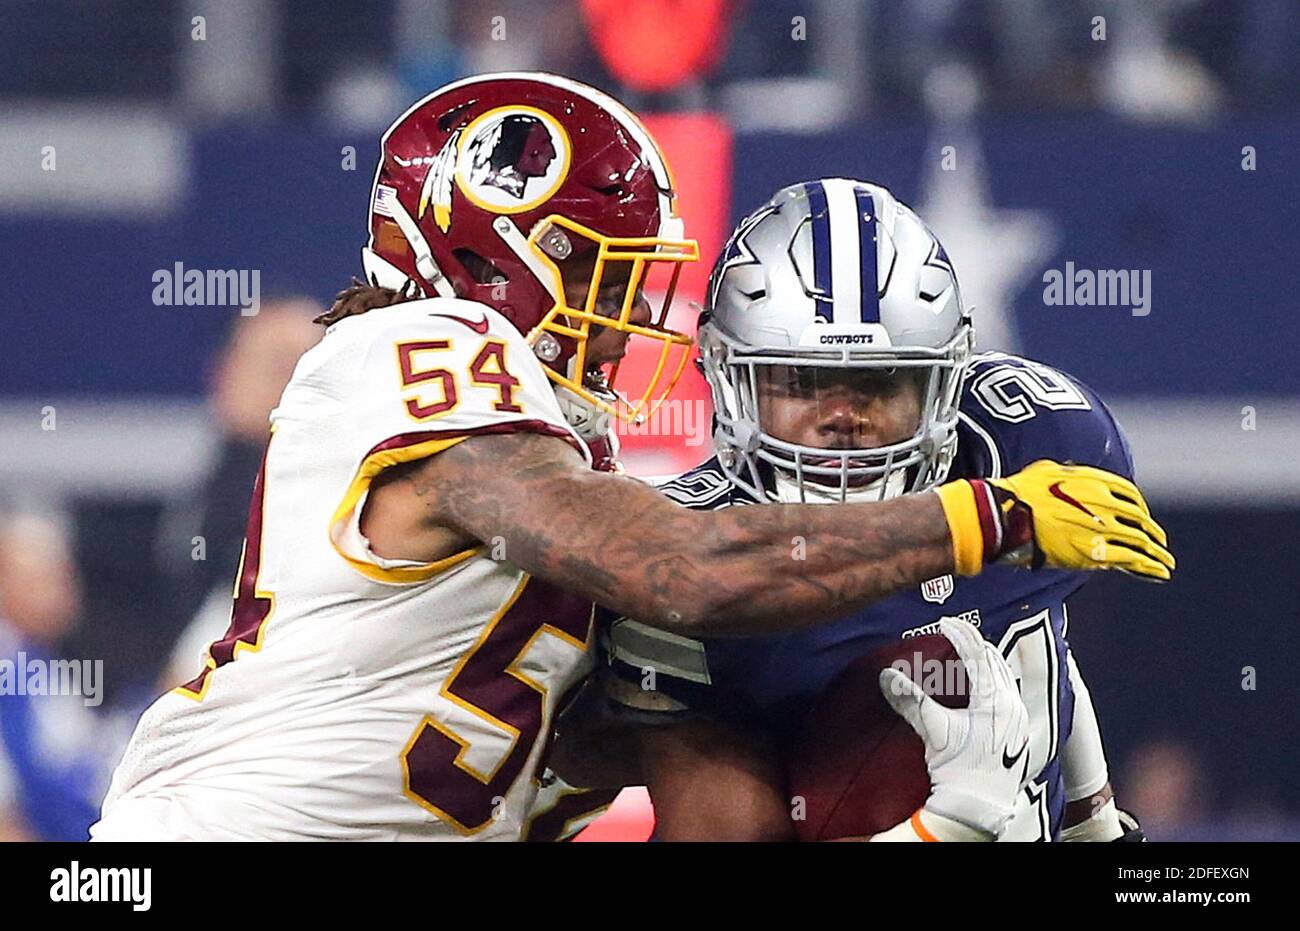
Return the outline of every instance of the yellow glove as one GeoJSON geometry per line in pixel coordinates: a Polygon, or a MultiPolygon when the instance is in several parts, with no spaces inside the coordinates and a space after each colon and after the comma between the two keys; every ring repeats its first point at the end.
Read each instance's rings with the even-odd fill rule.
{"type": "Polygon", "coordinates": [[[958,480],[938,488],[952,534],[957,573],[964,575],[977,575],[984,565],[995,560],[1038,568],[1043,565],[1078,570],[1120,569],[1154,580],[1169,581],[1176,562],[1167,548],[1167,534],[1152,518],[1148,507],[1136,485],[1121,476],[1096,468],[1038,460],[1014,475],[1002,479],[958,480]]]}

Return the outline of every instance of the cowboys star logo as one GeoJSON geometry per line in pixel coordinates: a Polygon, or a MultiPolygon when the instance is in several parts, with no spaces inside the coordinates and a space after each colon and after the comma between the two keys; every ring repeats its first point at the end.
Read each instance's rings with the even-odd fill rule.
{"type": "Polygon", "coordinates": [[[761,265],[745,239],[759,222],[780,208],[776,205],[768,205],[742,221],[725,245],[709,284],[712,302],[716,302],[717,291],[727,271],[735,267],[746,265],[758,267],[761,265]]]}

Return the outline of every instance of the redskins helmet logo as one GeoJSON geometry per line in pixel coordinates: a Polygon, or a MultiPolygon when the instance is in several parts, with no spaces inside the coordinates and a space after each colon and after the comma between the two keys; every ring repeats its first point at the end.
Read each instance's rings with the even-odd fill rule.
{"type": "Polygon", "coordinates": [[[418,213],[421,219],[432,205],[435,222],[444,233],[449,229],[453,182],[459,186],[467,198],[477,205],[497,213],[518,213],[534,209],[552,196],[564,182],[571,160],[571,147],[566,131],[553,117],[540,109],[524,106],[508,106],[489,110],[455,132],[433,159],[421,190],[418,213]]]}
{"type": "Polygon", "coordinates": [[[490,131],[471,140],[466,149],[469,165],[468,182],[475,186],[490,186],[505,192],[517,201],[524,200],[526,187],[531,180],[545,177],[557,154],[546,126],[536,117],[526,114],[508,114],[495,123],[490,131]]]}
{"type": "Polygon", "coordinates": [[[520,213],[536,208],[550,198],[564,182],[571,162],[571,145],[562,125],[545,111],[528,106],[506,106],[487,111],[456,132],[433,160],[421,192],[418,214],[422,218],[432,204],[435,221],[444,233],[449,227],[453,180],[472,203],[496,213],[520,213]]]}

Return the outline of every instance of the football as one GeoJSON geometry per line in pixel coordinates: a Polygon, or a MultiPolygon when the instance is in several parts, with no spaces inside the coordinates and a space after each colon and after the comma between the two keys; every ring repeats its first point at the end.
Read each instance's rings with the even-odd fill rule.
{"type": "Polygon", "coordinates": [[[885,700],[878,683],[879,671],[897,663],[932,696],[948,707],[965,707],[964,678],[953,688],[951,677],[941,672],[959,661],[949,640],[935,633],[888,644],[855,661],[838,675],[811,706],[787,766],[791,796],[795,800],[796,830],[801,842],[877,834],[903,821],[925,801],[930,787],[922,740],[885,700]]]}

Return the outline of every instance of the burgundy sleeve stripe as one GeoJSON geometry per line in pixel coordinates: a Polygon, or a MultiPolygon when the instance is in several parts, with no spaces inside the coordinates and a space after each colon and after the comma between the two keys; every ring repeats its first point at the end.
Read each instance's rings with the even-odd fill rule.
{"type": "Polygon", "coordinates": [[[481,435],[493,435],[529,432],[566,439],[581,453],[583,452],[573,434],[558,425],[537,419],[526,419],[493,424],[472,428],[441,431],[421,431],[396,435],[380,443],[367,452],[366,459],[375,454],[408,447],[431,441],[481,435]]]}
{"type": "Polygon", "coordinates": [[[984,548],[984,562],[991,562],[1001,554],[1003,541],[1002,523],[991,488],[983,480],[970,480],[981,530],[984,548]]]}

